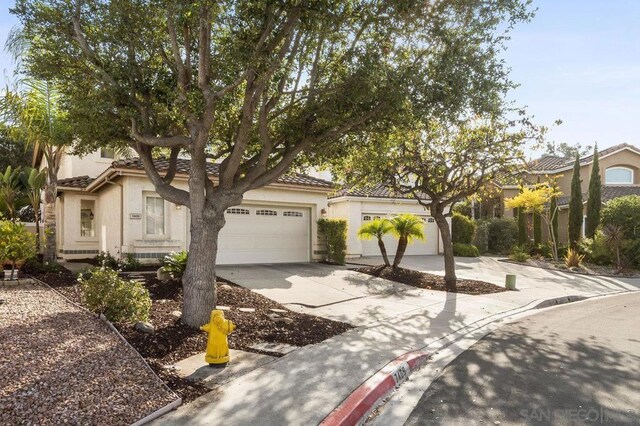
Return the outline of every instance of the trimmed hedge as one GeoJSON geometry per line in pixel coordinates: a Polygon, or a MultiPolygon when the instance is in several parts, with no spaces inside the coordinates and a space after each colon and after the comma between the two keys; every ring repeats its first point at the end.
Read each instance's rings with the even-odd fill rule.
{"type": "Polygon", "coordinates": [[[347,229],[347,221],[342,219],[328,219],[322,218],[317,221],[318,227],[318,232],[325,237],[327,249],[326,260],[332,263],[343,265],[345,264],[347,229]]]}
{"type": "Polygon", "coordinates": [[[488,244],[489,238],[489,229],[490,221],[482,220],[477,223],[475,237],[473,243],[478,249],[481,254],[487,253],[489,250],[488,244]]]}
{"type": "Polygon", "coordinates": [[[457,212],[454,212],[451,217],[452,223],[452,239],[453,243],[470,244],[472,243],[475,235],[476,229],[476,224],[472,219],[457,212]]]}
{"type": "Polygon", "coordinates": [[[489,220],[488,235],[488,250],[493,253],[502,254],[508,254],[513,246],[517,244],[518,238],[518,225],[516,220],[511,218],[497,218],[489,220]]]}
{"type": "Polygon", "coordinates": [[[454,256],[467,257],[478,257],[480,254],[478,248],[472,244],[454,243],[453,248],[454,256]]]}

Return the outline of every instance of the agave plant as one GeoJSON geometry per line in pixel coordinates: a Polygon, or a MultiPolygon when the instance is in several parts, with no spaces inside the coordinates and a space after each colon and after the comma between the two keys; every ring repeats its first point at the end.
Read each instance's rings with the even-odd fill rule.
{"type": "Polygon", "coordinates": [[[163,264],[162,269],[166,272],[170,274],[173,279],[180,279],[184,273],[187,263],[188,257],[188,253],[185,251],[181,251],[179,252],[173,252],[166,256],[163,260],[163,264]]]}

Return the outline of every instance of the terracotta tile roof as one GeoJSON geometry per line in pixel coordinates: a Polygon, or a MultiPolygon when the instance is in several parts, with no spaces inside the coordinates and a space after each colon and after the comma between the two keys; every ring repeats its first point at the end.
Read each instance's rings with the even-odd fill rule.
{"type": "MultiPolygon", "coordinates": [[[[541,157],[528,163],[527,167],[530,172],[554,171],[572,166],[575,160],[575,158],[568,159],[561,157],[546,154],[541,157]]],[[[630,149],[640,154],[640,149],[630,144],[622,143],[603,150],[599,152],[599,158],[625,148],[630,149]]],[[[592,154],[581,158],[579,162],[583,165],[591,163],[593,158],[592,154]]]]}
{"type": "MultiPolygon", "coordinates": [[[[334,188],[331,182],[297,173],[292,173],[281,176],[276,183],[301,186],[305,186],[323,188],[334,188]]],[[[138,157],[134,158],[118,160],[112,163],[112,168],[119,168],[139,170],[144,170],[141,160],[138,157]]],[[[178,159],[177,164],[177,173],[182,174],[188,174],[190,167],[190,159],[178,159]]],[[[159,171],[164,171],[168,169],[169,164],[169,160],[165,158],[159,158],[154,160],[155,165],[159,171]]],[[[217,176],[219,169],[219,164],[213,163],[207,163],[207,170],[210,175],[217,176]]]]}
{"type": "MultiPolygon", "coordinates": [[[[640,195],[640,186],[613,186],[609,185],[602,187],[601,195],[601,199],[603,203],[619,197],[631,195],[640,195]]],[[[558,198],[558,206],[563,207],[568,206],[570,199],[570,195],[564,195],[558,198]]],[[[588,197],[588,193],[583,193],[582,195],[584,203],[588,197]]]]}
{"type": "MultiPolygon", "coordinates": [[[[415,198],[410,194],[403,194],[393,190],[382,184],[360,188],[343,188],[330,194],[328,198],[335,198],[343,196],[373,198],[380,198],[411,199],[415,198]]],[[[424,199],[428,198],[425,194],[424,199]]]]}
{"type": "Polygon", "coordinates": [[[84,176],[80,176],[62,179],[57,180],[57,186],[60,188],[74,188],[83,189],[87,187],[91,183],[95,180],[95,179],[85,175],[84,176]]]}

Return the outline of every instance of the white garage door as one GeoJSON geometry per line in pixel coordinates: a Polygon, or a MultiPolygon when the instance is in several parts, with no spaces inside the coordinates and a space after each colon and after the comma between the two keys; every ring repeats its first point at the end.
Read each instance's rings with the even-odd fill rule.
{"type": "MultiPolygon", "coordinates": [[[[426,216],[419,215],[422,219],[424,223],[424,228],[425,240],[415,240],[407,246],[405,255],[433,255],[438,254],[438,228],[433,218],[426,216]]],[[[363,249],[362,256],[381,256],[376,238],[371,240],[363,240],[362,244],[363,249]]],[[[386,235],[383,239],[387,252],[390,256],[394,255],[397,248],[397,238],[392,235],[386,235]]],[[[384,215],[368,214],[362,214],[362,223],[383,217],[384,219],[384,215]]]]}
{"type": "Polygon", "coordinates": [[[310,262],[310,212],[308,208],[274,206],[242,205],[227,210],[225,215],[226,224],[220,233],[217,260],[217,264],[279,263],[298,262],[310,262]]]}

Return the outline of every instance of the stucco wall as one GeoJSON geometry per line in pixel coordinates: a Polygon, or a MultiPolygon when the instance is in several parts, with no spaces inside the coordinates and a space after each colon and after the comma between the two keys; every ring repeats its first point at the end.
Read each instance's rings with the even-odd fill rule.
{"type": "MultiPolygon", "coordinates": [[[[347,257],[353,258],[362,256],[362,242],[356,233],[362,224],[362,215],[367,213],[385,216],[400,213],[410,213],[430,216],[430,212],[415,201],[410,200],[377,199],[353,197],[342,197],[329,200],[329,217],[336,218],[346,219],[348,223],[347,238],[347,257]]],[[[440,237],[438,237],[438,252],[441,252],[442,242],[440,237]]]]}
{"type": "MultiPolygon", "coordinates": [[[[186,207],[176,205],[165,200],[165,235],[159,237],[146,235],[145,230],[144,198],[147,194],[156,195],[153,186],[145,176],[124,176],[111,181],[99,189],[95,194],[79,193],[68,191],[64,193],[60,206],[59,217],[63,219],[61,225],[65,230],[61,235],[60,249],[65,252],[83,250],[97,250],[108,251],[113,255],[124,253],[134,253],[143,262],[154,261],[158,257],[153,254],[164,254],[172,251],[188,249],[189,239],[189,213],[186,207]],[[96,201],[95,224],[96,234],[95,238],[80,238],[80,203],[81,199],[91,199],[96,201]]],[[[318,242],[317,221],[322,211],[327,209],[327,199],[325,191],[313,191],[295,188],[269,187],[248,192],[244,197],[243,204],[283,205],[309,208],[310,214],[311,258],[317,260],[321,258],[320,252],[322,248],[318,242]]],[[[92,258],[93,254],[65,254],[65,258],[92,258]]],[[[187,190],[187,181],[177,180],[173,184],[179,188],[187,190]]]]}

